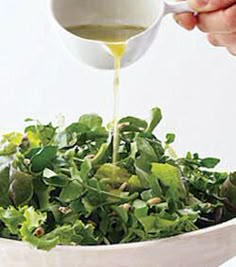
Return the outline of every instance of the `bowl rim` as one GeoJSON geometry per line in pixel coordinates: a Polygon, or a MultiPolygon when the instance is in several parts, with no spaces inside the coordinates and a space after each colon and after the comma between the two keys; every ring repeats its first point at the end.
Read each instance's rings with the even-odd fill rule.
{"type": "MultiPolygon", "coordinates": [[[[137,242],[121,244],[103,245],[95,245],[91,246],[85,245],[86,246],[74,245],[58,245],[50,251],[55,251],[59,252],[63,250],[64,251],[79,251],[83,252],[84,251],[88,252],[105,251],[127,249],[133,249],[143,247],[147,247],[153,245],[162,244],[167,242],[176,241],[184,241],[184,240],[200,236],[220,230],[224,228],[236,225],[236,217],[225,222],[216,225],[190,232],[170,237],[152,240],[137,242]]],[[[30,247],[36,250],[33,246],[23,241],[13,240],[0,237],[0,247],[5,244],[6,245],[15,245],[15,247],[30,248],[30,247]]],[[[45,251],[39,250],[37,250],[43,252],[45,251]]]]}

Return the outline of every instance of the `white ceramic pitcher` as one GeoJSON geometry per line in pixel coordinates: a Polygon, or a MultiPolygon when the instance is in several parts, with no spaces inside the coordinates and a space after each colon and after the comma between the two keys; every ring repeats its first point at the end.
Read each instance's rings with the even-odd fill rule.
{"type": "Polygon", "coordinates": [[[85,24],[114,25],[132,25],[145,27],[147,29],[141,33],[131,38],[127,42],[127,49],[122,61],[121,67],[127,66],[138,60],[148,49],[155,38],[161,21],[164,16],[170,13],[193,12],[188,5],[186,1],[180,2],[168,3],[162,0],[51,0],[51,13],[60,36],[66,46],[75,58],[91,66],[102,69],[113,69],[114,65],[114,60],[108,48],[102,41],[90,40],[79,37],[67,31],[65,28],[72,26],[85,25],[85,24]]]}

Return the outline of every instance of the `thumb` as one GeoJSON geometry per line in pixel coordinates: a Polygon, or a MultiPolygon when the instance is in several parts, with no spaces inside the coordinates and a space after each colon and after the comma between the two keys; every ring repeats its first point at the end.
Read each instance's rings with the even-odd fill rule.
{"type": "Polygon", "coordinates": [[[210,12],[222,9],[224,9],[236,3],[236,0],[189,0],[189,3],[190,5],[193,9],[194,10],[198,12],[210,12]]]}

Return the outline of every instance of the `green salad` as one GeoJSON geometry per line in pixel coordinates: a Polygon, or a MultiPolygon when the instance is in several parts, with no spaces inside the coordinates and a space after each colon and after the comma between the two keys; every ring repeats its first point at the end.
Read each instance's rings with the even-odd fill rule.
{"type": "Polygon", "coordinates": [[[219,159],[210,157],[202,159],[198,154],[187,153],[186,157],[178,158],[171,145],[175,139],[175,135],[171,133],[166,134],[166,139],[162,142],[154,135],[153,131],[162,119],[161,109],[152,109],[150,122],[131,116],[123,118],[119,121],[119,128],[120,134],[118,160],[117,164],[112,164],[112,141],[111,124],[105,127],[102,122],[102,118],[95,114],[87,114],[82,116],[75,122],[65,128],[55,126],[51,123],[44,125],[39,122],[30,119],[26,120],[28,125],[23,133],[13,132],[2,136],[0,142],[0,237],[25,241],[40,249],[49,250],[59,244],[64,245],[104,245],[143,241],[162,238],[176,235],[217,224],[227,220],[235,216],[236,204],[236,173],[217,172],[212,169],[219,163],[219,159]]]}

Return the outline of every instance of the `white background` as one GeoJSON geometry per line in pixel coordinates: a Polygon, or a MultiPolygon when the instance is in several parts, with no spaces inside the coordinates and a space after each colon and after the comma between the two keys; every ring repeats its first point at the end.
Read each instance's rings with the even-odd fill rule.
{"type": "MultiPolygon", "coordinates": [[[[122,71],[121,84],[121,115],[134,114],[148,119],[150,109],[155,106],[162,107],[164,119],[157,133],[162,139],[165,132],[175,132],[177,136],[175,147],[178,153],[182,155],[189,150],[199,152],[204,156],[216,156],[222,158],[221,169],[231,170],[236,169],[236,104],[236,58],[228,54],[224,49],[214,48],[208,44],[204,35],[198,31],[186,32],[176,25],[171,16],[163,20],[157,40],[145,56],[136,64],[122,71]]],[[[79,114],[94,112],[101,114],[107,122],[111,119],[112,111],[112,72],[95,70],[82,65],[74,60],[64,48],[55,33],[48,14],[48,0],[0,0],[0,133],[24,127],[24,118],[31,117],[46,121],[52,120],[60,113],[65,115],[68,122],[78,118],[79,114]]]]}

